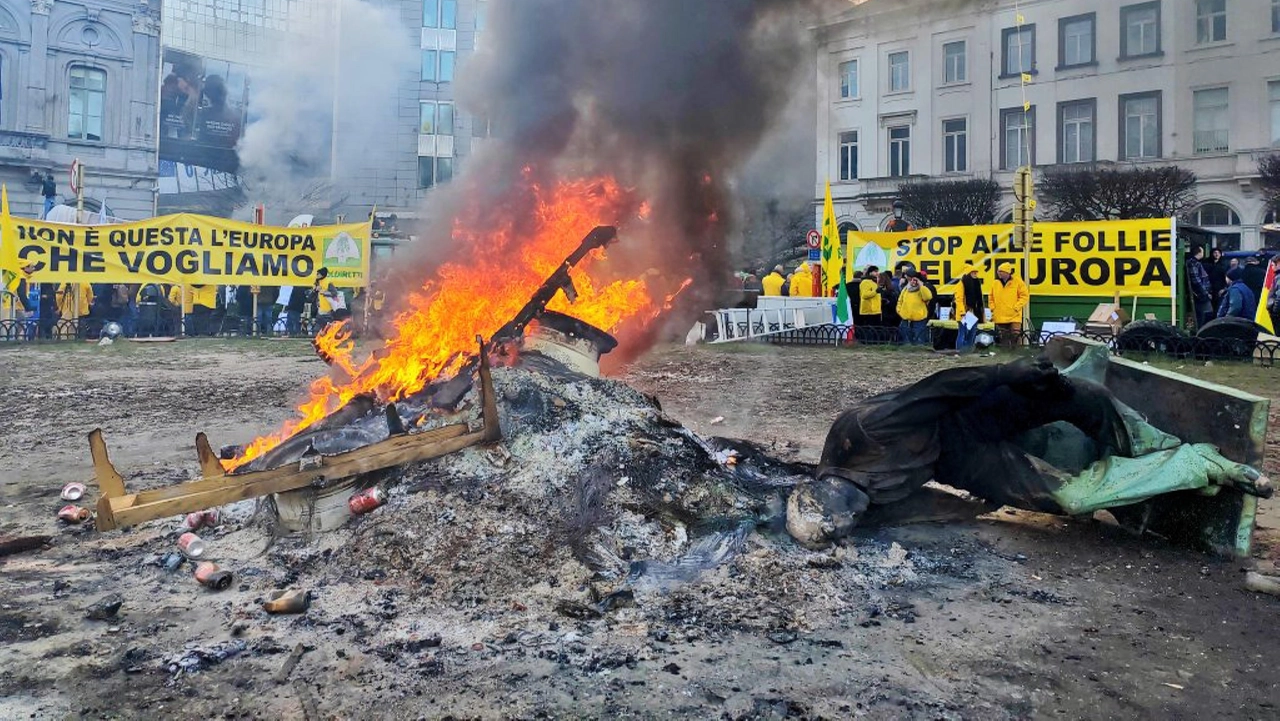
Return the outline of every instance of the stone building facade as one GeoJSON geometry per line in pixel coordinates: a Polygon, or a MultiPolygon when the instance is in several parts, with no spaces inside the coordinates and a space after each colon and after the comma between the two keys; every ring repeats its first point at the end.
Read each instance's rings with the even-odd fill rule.
{"type": "Polygon", "coordinates": [[[157,8],[145,2],[105,0],[0,0],[0,181],[8,187],[12,212],[30,217],[38,216],[42,208],[40,187],[32,181],[32,170],[54,174],[59,200],[75,201],[69,187],[69,166],[77,157],[86,168],[85,185],[86,207],[95,210],[104,199],[113,214],[125,218],[150,217],[155,201],[157,162],[157,96],[159,61],[159,16],[157,8]]]}

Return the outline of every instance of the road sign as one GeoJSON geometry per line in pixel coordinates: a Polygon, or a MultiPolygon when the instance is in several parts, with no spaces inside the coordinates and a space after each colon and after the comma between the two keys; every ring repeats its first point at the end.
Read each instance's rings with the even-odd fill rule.
{"type": "Polygon", "coordinates": [[[807,234],[806,239],[808,247],[811,249],[810,255],[812,260],[814,260],[812,250],[820,248],[821,244],[821,234],[816,230],[810,230],[807,234]]]}
{"type": "Polygon", "coordinates": [[[80,162],[77,157],[72,163],[70,169],[70,181],[69,185],[73,194],[78,194],[80,191],[79,183],[80,185],[80,162]]]}
{"type": "Polygon", "coordinates": [[[811,247],[808,251],[808,262],[813,263],[817,263],[821,261],[821,250],[815,247],[811,247]]]}

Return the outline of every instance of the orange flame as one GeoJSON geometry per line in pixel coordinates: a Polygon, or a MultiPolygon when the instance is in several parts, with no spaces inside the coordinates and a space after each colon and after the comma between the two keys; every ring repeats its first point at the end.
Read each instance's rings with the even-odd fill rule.
{"type": "MultiPolygon", "coordinates": [[[[312,381],[309,398],[298,408],[298,418],[285,423],[278,432],[255,439],[233,463],[239,466],[266,452],[283,440],[321,420],[361,393],[372,393],[389,402],[417,392],[435,379],[457,372],[475,348],[475,336],[490,337],[527,302],[531,295],[596,225],[616,225],[648,208],[632,192],[609,177],[562,182],[550,190],[532,184],[533,213],[518,227],[514,218],[499,222],[498,227],[478,208],[474,225],[458,220],[453,228],[461,259],[443,264],[408,300],[391,324],[390,336],[381,350],[357,363],[352,357],[354,347],[345,324],[332,326],[317,336],[316,345],[348,378],[340,382],[328,376],[312,381]]],[[[690,282],[686,280],[677,292],[657,300],[645,277],[607,282],[593,278],[588,273],[604,259],[603,251],[593,252],[569,272],[578,295],[572,304],[560,293],[547,307],[612,332],[628,321],[651,322],[690,282]]]]}

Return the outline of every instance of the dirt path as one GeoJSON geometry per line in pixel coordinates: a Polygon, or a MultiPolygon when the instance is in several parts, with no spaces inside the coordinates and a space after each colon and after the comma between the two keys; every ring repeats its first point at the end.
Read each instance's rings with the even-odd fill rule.
{"type": "MultiPolygon", "coordinates": [[[[84,433],[100,425],[131,489],[168,483],[195,475],[191,439],[205,429],[215,444],[245,441],[284,419],[307,379],[323,370],[301,343],[189,343],[143,346],[60,346],[0,350],[0,394],[8,400],[0,425],[0,533],[53,533],[53,548],[0,561],[0,718],[270,717],[279,718],[547,717],[836,718],[1271,718],[1280,699],[1273,672],[1280,660],[1279,601],[1240,590],[1240,564],[1202,556],[1099,524],[1004,510],[974,522],[911,526],[869,533],[836,555],[790,551],[780,539],[753,535],[748,552],[698,582],[596,620],[574,620],[554,611],[557,597],[579,597],[595,582],[567,561],[562,572],[520,585],[520,554],[494,565],[468,548],[442,549],[430,534],[418,541],[421,558],[389,559],[379,555],[391,536],[446,528],[478,547],[500,542],[513,515],[503,489],[451,488],[397,499],[368,524],[313,540],[284,539],[264,553],[267,537],[246,508],[231,510],[227,526],[212,538],[238,582],[219,595],[150,563],[172,547],[173,523],[157,522],[109,535],[56,525],[61,482],[90,476],[84,433]],[[270,617],[255,609],[268,590],[306,583],[318,596],[304,617],[270,617]],[[243,641],[245,649],[192,675],[171,673],[169,660],[243,641]],[[84,620],[84,607],[111,591],[126,601],[115,621],[84,620]],[[285,685],[270,679],[298,641],[312,646],[285,685]],[[486,586],[484,579],[500,575],[515,585],[486,586]]],[[[828,424],[845,402],[961,362],[928,354],[814,349],[659,348],[629,370],[623,380],[660,398],[665,411],[699,433],[751,438],[790,458],[814,461],[828,424]]],[[[1280,397],[1278,370],[1197,366],[1180,370],[1280,397]]],[[[1266,507],[1263,526],[1275,527],[1273,504],[1266,507]]],[[[1276,553],[1267,529],[1262,553],[1276,553]]]]}

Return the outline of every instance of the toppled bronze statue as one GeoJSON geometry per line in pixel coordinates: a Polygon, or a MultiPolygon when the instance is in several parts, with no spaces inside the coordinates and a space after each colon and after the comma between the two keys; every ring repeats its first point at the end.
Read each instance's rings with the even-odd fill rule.
{"type": "Polygon", "coordinates": [[[1200,489],[1210,493],[1213,486],[1234,488],[1251,495],[1269,498],[1272,486],[1256,469],[1224,458],[1212,444],[1189,444],[1152,426],[1100,384],[1059,372],[1046,358],[1006,364],[944,370],[914,384],[865,399],[841,414],[830,429],[814,478],[798,485],[788,499],[787,528],[791,535],[806,546],[821,547],[849,535],[869,507],[902,501],[931,479],[1002,505],[1043,512],[1078,515],[1136,504],[1161,494],[1200,489]]]}

